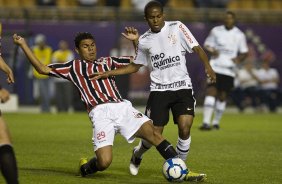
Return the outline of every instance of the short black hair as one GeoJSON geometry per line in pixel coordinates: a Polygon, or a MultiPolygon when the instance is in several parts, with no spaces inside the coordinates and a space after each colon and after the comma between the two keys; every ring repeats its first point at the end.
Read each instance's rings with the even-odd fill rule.
{"type": "Polygon", "coordinates": [[[156,1],[153,0],[153,1],[148,2],[145,7],[144,10],[144,14],[146,18],[147,13],[150,8],[155,7],[160,8],[160,9],[163,14],[163,6],[160,2],[156,1]]]}
{"type": "Polygon", "coordinates": [[[79,48],[79,45],[82,40],[89,39],[93,39],[95,41],[94,37],[91,33],[87,32],[78,32],[75,37],[74,41],[75,43],[75,47],[78,48],[79,48]]]}
{"type": "Polygon", "coordinates": [[[227,14],[231,15],[235,20],[236,18],[236,14],[232,11],[228,10],[227,12],[226,10],[226,14],[227,14]]]}

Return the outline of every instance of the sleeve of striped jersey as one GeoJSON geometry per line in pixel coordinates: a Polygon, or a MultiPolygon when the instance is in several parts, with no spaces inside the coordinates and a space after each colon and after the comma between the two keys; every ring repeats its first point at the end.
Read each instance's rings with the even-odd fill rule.
{"type": "Polygon", "coordinates": [[[73,61],[68,61],[70,62],[63,63],[59,63],[49,64],[48,67],[50,67],[52,69],[49,74],[51,76],[53,76],[59,78],[70,79],[70,69],[72,65],[73,61]]]}
{"type": "Polygon", "coordinates": [[[179,30],[180,37],[181,43],[185,50],[186,50],[190,53],[194,52],[193,51],[192,48],[199,45],[199,44],[193,35],[190,31],[183,23],[179,22],[178,26],[179,30]]]}
{"type": "Polygon", "coordinates": [[[114,68],[118,68],[123,66],[128,65],[133,57],[134,56],[123,56],[121,57],[111,57],[112,65],[111,64],[112,68],[111,66],[112,70],[114,68]]]}

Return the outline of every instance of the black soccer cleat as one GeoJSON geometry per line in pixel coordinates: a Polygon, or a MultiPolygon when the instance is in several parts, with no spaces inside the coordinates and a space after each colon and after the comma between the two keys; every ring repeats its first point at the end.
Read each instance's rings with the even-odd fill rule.
{"type": "Polygon", "coordinates": [[[203,123],[202,126],[199,127],[199,129],[203,131],[207,131],[211,130],[211,127],[207,124],[203,123]]]}

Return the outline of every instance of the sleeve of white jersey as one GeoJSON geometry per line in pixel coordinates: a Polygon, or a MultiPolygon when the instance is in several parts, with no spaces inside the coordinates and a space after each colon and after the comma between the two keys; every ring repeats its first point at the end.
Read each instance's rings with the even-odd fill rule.
{"type": "Polygon", "coordinates": [[[139,38],[139,43],[138,43],[136,51],[136,55],[133,62],[136,64],[140,64],[146,66],[148,65],[147,58],[147,57],[144,47],[143,49],[143,45],[140,39],[139,38]]]}
{"type": "Polygon", "coordinates": [[[199,45],[199,44],[193,35],[190,31],[183,23],[179,21],[178,24],[179,33],[180,33],[181,44],[184,48],[186,50],[190,53],[194,52],[193,51],[192,48],[199,45]]]}
{"type": "Polygon", "coordinates": [[[246,38],[243,32],[241,35],[241,41],[238,43],[240,43],[239,48],[239,52],[242,53],[247,53],[248,52],[248,48],[246,38]]]}
{"type": "Polygon", "coordinates": [[[212,29],[209,34],[205,41],[204,40],[204,44],[205,48],[207,46],[214,48],[215,46],[215,42],[216,44],[215,39],[215,31],[216,30],[212,29]]]}

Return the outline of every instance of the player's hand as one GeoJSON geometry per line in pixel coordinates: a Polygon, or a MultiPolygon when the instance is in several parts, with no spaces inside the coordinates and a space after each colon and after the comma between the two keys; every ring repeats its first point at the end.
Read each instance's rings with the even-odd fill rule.
{"type": "Polygon", "coordinates": [[[2,88],[0,91],[0,99],[1,103],[4,103],[9,100],[10,94],[6,89],[2,88]]]}
{"type": "Polygon", "coordinates": [[[10,83],[14,83],[14,77],[13,72],[9,72],[8,74],[7,72],[7,83],[12,84],[10,83]]]}
{"type": "Polygon", "coordinates": [[[14,43],[20,46],[24,44],[25,44],[25,39],[22,37],[16,34],[14,34],[13,37],[14,43]]]}
{"type": "Polygon", "coordinates": [[[98,73],[94,73],[89,76],[89,79],[92,80],[104,79],[109,77],[109,74],[106,72],[96,72],[98,73]]]}
{"type": "Polygon", "coordinates": [[[217,58],[219,56],[219,52],[218,51],[214,49],[212,53],[211,51],[211,54],[213,58],[217,58]]]}
{"type": "Polygon", "coordinates": [[[233,58],[232,60],[235,64],[239,64],[240,62],[241,61],[237,58],[233,58]]]}
{"type": "Polygon", "coordinates": [[[216,75],[214,71],[213,71],[211,67],[207,67],[209,68],[206,68],[206,74],[208,79],[210,83],[215,83],[216,81],[216,75]]]}
{"type": "Polygon", "coordinates": [[[125,27],[125,32],[121,34],[123,35],[123,36],[129,40],[134,41],[138,40],[139,38],[139,34],[137,29],[133,27],[125,27]]]}

